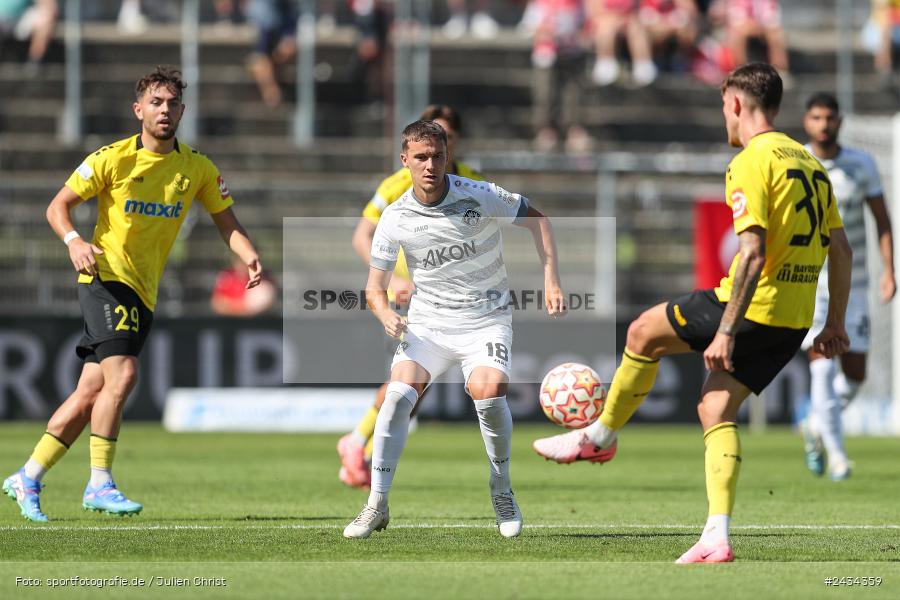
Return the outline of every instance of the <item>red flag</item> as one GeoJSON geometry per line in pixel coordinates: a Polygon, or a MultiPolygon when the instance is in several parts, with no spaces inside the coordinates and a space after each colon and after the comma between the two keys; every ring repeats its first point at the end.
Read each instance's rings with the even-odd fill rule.
{"type": "Polygon", "coordinates": [[[726,276],[734,256],[738,250],[738,240],[733,228],[732,212],[724,201],[718,198],[696,198],[694,205],[694,218],[695,230],[694,239],[695,261],[695,284],[697,289],[708,289],[718,286],[722,277],[726,276]]]}

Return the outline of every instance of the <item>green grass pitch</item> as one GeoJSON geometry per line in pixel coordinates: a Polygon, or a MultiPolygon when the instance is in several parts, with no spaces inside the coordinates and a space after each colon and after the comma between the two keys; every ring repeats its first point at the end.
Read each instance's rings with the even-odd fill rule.
{"type": "MultiPolygon", "coordinates": [[[[852,438],[847,447],[856,464],[852,479],[838,484],[810,476],[803,464],[800,439],[787,429],[777,428],[761,434],[742,433],[744,458],[733,525],[734,565],[672,565],[672,561],[696,540],[706,515],[702,444],[699,427],[628,426],[621,437],[619,455],[609,465],[554,465],[539,458],[529,449],[532,438],[559,432],[551,426],[517,425],[512,466],[513,484],[527,524],[522,537],[504,541],[495,530],[487,485],[488,468],[476,422],[454,426],[425,425],[411,435],[391,493],[391,526],[366,541],[343,540],[341,530],[361,509],[366,494],[343,486],[337,479],[336,435],[168,434],[155,425],[125,423],[116,459],[117,482],[126,493],[146,506],[139,518],[120,518],[84,512],[79,505],[88,470],[86,437],[81,439],[47,477],[41,503],[53,521],[44,526],[23,521],[14,502],[0,497],[0,598],[56,597],[371,598],[751,598],[900,597],[900,439],[852,438]],[[881,585],[850,591],[824,585],[825,578],[881,577],[881,585]],[[84,580],[143,578],[144,587],[91,588],[84,580]],[[226,580],[226,587],[205,584],[194,577],[226,580]],[[37,578],[42,584],[25,586],[24,578],[37,578]]],[[[0,425],[0,468],[3,476],[21,466],[42,431],[42,423],[0,425]]]]}

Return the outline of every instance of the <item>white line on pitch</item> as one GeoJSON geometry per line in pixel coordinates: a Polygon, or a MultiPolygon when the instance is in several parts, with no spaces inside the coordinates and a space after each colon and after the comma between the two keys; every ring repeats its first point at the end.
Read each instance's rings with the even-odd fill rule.
{"type": "MultiPolygon", "coordinates": [[[[26,525],[20,526],[10,525],[0,526],[0,531],[162,531],[273,529],[278,530],[316,530],[343,529],[344,525],[336,524],[284,524],[272,525],[250,524],[244,525],[236,523],[232,525],[177,525],[102,525],[98,526],[84,525],[26,525]]],[[[900,524],[771,524],[769,525],[732,525],[729,529],[736,530],[890,530],[900,529],[900,524]]],[[[668,530],[675,529],[696,530],[703,529],[701,524],[531,524],[525,523],[525,529],[579,529],[583,530],[598,529],[612,530],[619,529],[626,530],[631,529],[648,530],[655,529],[668,530]]],[[[495,528],[494,524],[452,523],[401,523],[392,525],[391,529],[476,529],[495,528]]]]}

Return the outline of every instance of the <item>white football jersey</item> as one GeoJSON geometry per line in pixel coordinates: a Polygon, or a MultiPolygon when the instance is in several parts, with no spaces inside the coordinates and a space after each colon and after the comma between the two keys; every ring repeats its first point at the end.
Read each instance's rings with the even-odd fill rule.
{"type": "MultiPolygon", "coordinates": [[[[823,159],[813,153],[811,145],[805,147],[818,159],[828,172],[848,240],[853,250],[851,287],[864,289],[868,288],[868,277],[866,255],[866,233],[864,216],[867,199],[884,194],[875,160],[864,151],[842,146],[837,156],[830,159],[823,159]]],[[[827,294],[827,277],[820,277],[819,286],[827,294]]],[[[827,273],[827,261],[821,272],[827,273]]]]}
{"type": "Polygon", "coordinates": [[[489,323],[511,323],[507,273],[503,259],[501,226],[525,218],[528,211],[528,199],[518,194],[511,193],[493,183],[446,175],[446,194],[439,202],[429,205],[419,201],[411,188],[385,210],[377,225],[372,244],[370,266],[383,271],[393,270],[401,246],[416,290],[411,299],[408,317],[410,323],[426,325],[434,329],[450,329],[480,327],[489,323]]]}

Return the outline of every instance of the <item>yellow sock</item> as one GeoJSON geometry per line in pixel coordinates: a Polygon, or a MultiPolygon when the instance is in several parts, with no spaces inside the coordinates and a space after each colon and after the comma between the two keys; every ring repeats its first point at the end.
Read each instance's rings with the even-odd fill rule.
{"type": "Polygon", "coordinates": [[[736,424],[732,422],[726,422],[714,426],[704,432],[706,483],[710,515],[717,514],[731,515],[736,495],[736,489],[741,463],[741,448],[736,424]]]}
{"type": "Polygon", "coordinates": [[[32,454],[31,458],[48,470],[53,467],[69,448],[65,443],[48,432],[41,437],[32,454]]]}
{"type": "Polygon", "coordinates": [[[102,437],[95,434],[91,434],[90,439],[90,462],[92,468],[111,471],[115,455],[116,445],[116,440],[102,437]]]}
{"type": "Polygon", "coordinates": [[[371,461],[373,451],[374,441],[374,436],[369,438],[364,451],[366,460],[371,461]]]}
{"type": "Polygon", "coordinates": [[[374,434],[375,426],[379,410],[379,409],[373,406],[372,405],[366,413],[364,417],[360,420],[355,429],[356,433],[363,437],[367,440],[371,440],[374,434]]]}
{"type": "Polygon", "coordinates": [[[600,419],[601,423],[613,431],[621,429],[637,409],[654,385],[659,365],[659,361],[630,352],[626,349],[623,354],[621,363],[614,375],[600,419]]]}

